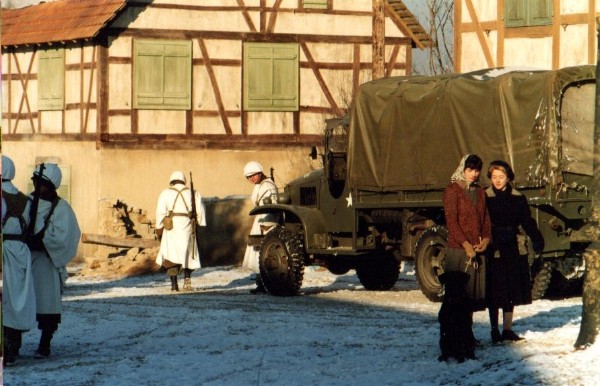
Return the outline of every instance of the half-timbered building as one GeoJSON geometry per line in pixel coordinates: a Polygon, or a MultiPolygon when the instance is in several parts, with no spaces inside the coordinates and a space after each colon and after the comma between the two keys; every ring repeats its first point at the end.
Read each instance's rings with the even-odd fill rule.
{"type": "Polygon", "coordinates": [[[466,72],[483,68],[510,66],[526,66],[547,69],[555,69],[577,65],[596,64],[596,18],[600,13],[600,0],[459,0],[454,2],[455,19],[454,26],[455,30],[454,53],[455,72],[466,72]]]}
{"type": "Polygon", "coordinates": [[[24,189],[29,179],[28,171],[36,162],[52,160],[62,165],[65,172],[63,194],[70,199],[86,232],[97,232],[98,200],[112,196],[151,210],[173,170],[193,171],[195,187],[206,197],[249,193],[252,188],[241,175],[244,163],[256,159],[267,168],[274,167],[278,185],[317,166],[307,157],[309,145],[320,145],[324,119],[344,115],[359,84],[379,76],[411,74],[412,50],[431,46],[432,40],[401,0],[58,0],[22,8],[2,10],[2,151],[11,156],[18,166],[17,183],[24,189]]]}

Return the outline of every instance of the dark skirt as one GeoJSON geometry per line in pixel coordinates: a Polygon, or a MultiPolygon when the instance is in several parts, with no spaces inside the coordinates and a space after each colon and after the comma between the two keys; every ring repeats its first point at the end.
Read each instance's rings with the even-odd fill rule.
{"type": "Polygon", "coordinates": [[[509,231],[503,230],[499,231],[494,229],[494,242],[489,251],[487,262],[487,282],[488,286],[486,295],[488,306],[495,308],[501,308],[509,306],[523,305],[532,303],[531,291],[532,290],[528,260],[528,257],[519,254],[516,233],[509,235],[509,231]]]}
{"type": "Polygon", "coordinates": [[[472,302],[473,311],[480,311],[486,309],[486,259],[484,255],[478,255],[472,260],[477,262],[477,265],[471,264],[467,264],[469,259],[467,258],[466,253],[463,248],[447,248],[445,258],[444,268],[445,272],[456,271],[466,272],[470,277],[467,286],[466,291],[472,302]]]}

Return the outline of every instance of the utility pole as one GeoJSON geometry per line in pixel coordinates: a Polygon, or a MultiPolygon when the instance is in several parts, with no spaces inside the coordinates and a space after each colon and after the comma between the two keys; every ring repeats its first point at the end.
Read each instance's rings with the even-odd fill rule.
{"type": "Polygon", "coordinates": [[[372,61],[373,65],[372,78],[373,80],[383,78],[385,75],[385,25],[384,0],[373,0],[373,22],[372,31],[373,29],[372,38],[372,61]]]}

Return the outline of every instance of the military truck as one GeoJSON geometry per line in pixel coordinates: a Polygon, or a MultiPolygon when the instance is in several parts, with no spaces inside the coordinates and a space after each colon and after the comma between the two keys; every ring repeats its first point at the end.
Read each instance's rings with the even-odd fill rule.
{"type": "Polygon", "coordinates": [[[390,77],[369,82],[360,86],[347,117],[329,120],[324,135],[323,168],[287,183],[277,202],[253,209],[250,214],[274,213],[279,215],[279,224],[262,236],[251,236],[249,243],[260,249],[259,266],[264,285],[271,294],[282,296],[296,295],[301,288],[305,266],[316,265],[325,267],[334,274],[344,274],[353,269],[366,290],[389,290],[399,278],[399,263],[404,260],[413,260],[420,290],[431,300],[440,301],[441,289],[438,277],[443,271],[447,234],[442,200],[443,192],[463,155],[476,152],[484,161],[483,186],[491,185],[485,174],[486,163],[498,159],[509,161],[516,173],[514,186],[527,196],[532,213],[545,238],[545,249],[541,255],[530,254],[534,299],[542,296],[547,289],[552,269],[569,278],[580,277],[583,271],[581,253],[590,241],[585,230],[590,217],[594,146],[595,66],[580,66],[551,71],[515,70],[500,68],[455,75],[390,77]]]}

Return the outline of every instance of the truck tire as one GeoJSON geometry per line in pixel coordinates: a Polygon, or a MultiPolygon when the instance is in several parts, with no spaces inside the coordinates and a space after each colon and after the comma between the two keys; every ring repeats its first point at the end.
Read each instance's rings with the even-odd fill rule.
{"type": "Polygon", "coordinates": [[[447,243],[447,229],[442,226],[435,226],[426,229],[417,240],[415,250],[415,266],[416,276],[419,287],[424,295],[430,300],[434,302],[441,302],[443,298],[442,291],[442,286],[438,278],[439,275],[443,273],[443,265],[447,243]]]}
{"type": "Polygon", "coordinates": [[[304,270],[304,255],[300,240],[293,232],[281,226],[276,226],[267,233],[260,247],[259,262],[259,267],[261,278],[266,289],[271,294],[277,296],[294,296],[298,294],[302,285],[304,270]]]}
{"type": "Polygon", "coordinates": [[[326,264],[326,268],[333,274],[338,275],[343,275],[347,273],[352,267],[349,263],[331,261],[326,264]]]}
{"type": "Polygon", "coordinates": [[[532,264],[530,268],[532,287],[532,300],[542,299],[545,295],[549,287],[552,276],[552,266],[549,261],[545,261],[541,259],[535,259],[532,264]]]}
{"type": "Polygon", "coordinates": [[[385,256],[380,258],[378,257],[357,263],[356,270],[359,280],[365,289],[375,291],[386,291],[392,288],[399,278],[400,266],[398,262],[393,257],[386,254],[385,256]]]}

